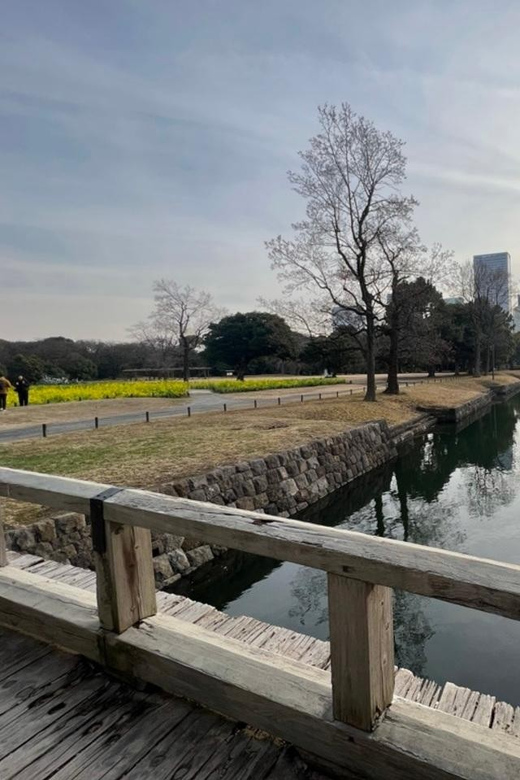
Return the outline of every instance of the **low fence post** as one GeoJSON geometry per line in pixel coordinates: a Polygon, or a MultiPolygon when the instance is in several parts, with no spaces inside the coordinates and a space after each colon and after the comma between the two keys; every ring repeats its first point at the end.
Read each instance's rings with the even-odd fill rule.
{"type": "Polygon", "coordinates": [[[98,429],[99,427],[99,418],[96,416],[94,419],[95,429],[98,429]]]}
{"type": "Polygon", "coordinates": [[[47,424],[43,423],[42,426],[42,437],[47,437],[47,424]]]}
{"type": "Polygon", "coordinates": [[[328,573],[328,590],[331,660],[333,713],[335,719],[366,731],[371,731],[375,727],[377,719],[392,702],[394,687],[394,662],[392,589],[386,587],[352,579],[344,576],[328,573]]]}
{"type": "Polygon", "coordinates": [[[119,524],[104,520],[104,502],[121,490],[116,488],[111,488],[90,500],[90,512],[97,587],[97,599],[99,620],[102,628],[119,634],[140,621],[155,614],[157,610],[152,552],[151,532],[147,529],[119,524]]]}
{"type": "Polygon", "coordinates": [[[7,555],[5,538],[4,529],[4,507],[3,502],[0,498],[0,567],[7,566],[7,555]]]}

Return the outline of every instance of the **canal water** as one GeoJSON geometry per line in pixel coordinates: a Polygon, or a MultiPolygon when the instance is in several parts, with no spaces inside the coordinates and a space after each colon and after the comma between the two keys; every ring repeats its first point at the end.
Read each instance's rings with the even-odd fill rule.
{"type": "MultiPolygon", "coordinates": [[[[504,404],[496,405],[484,416],[461,429],[447,427],[421,437],[393,463],[359,479],[301,513],[298,518],[306,521],[520,564],[520,396],[504,404]]],[[[443,683],[448,680],[517,705],[520,701],[520,622],[510,620],[402,592],[396,592],[394,612],[397,663],[424,677],[443,683]]],[[[323,639],[329,639],[326,574],[302,566],[249,556],[237,556],[218,577],[190,587],[190,597],[209,603],[231,615],[247,615],[323,639]]]]}

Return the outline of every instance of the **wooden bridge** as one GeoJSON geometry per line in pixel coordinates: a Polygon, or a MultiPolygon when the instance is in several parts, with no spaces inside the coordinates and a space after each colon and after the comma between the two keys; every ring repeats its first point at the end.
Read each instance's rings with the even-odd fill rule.
{"type": "MultiPolygon", "coordinates": [[[[36,680],[23,687],[24,653],[41,655],[52,668],[52,657],[11,632],[19,632],[95,662],[126,681],[126,697],[138,697],[128,683],[138,688],[145,682],[286,741],[321,767],[353,780],[415,778],[419,779],[516,780],[520,775],[519,711],[477,693],[446,685],[443,690],[404,671],[395,673],[393,651],[392,587],[520,620],[520,567],[401,542],[147,492],[0,468],[0,495],[90,515],[96,563],[96,574],[29,556],[16,556],[0,548],[0,663],[0,697],[4,695],[2,681],[10,678],[8,658],[18,679],[7,690],[7,704],[0,699],[0,777],[55,777],[46,767],[34,775],[21,768],[20,755],[3,748],[10,727],[2,720],[18,700],[13,691],[30,689],[36,680]],[[228,618],[210,607],[154,590],[150,530],[200,538],[206,542],[325,570],[328,574],[330,645],[246,618],[228,618]]],[[[269,742],[252,754],[250,773],[225,774],[230,758],[223,749],[218,751],[222,765],[206,777],[304,777],[287,751],[269,742]],[[261,771],[254,767],[257,754],[264,755],[261,771]]],[[[176,728],[188,706],[178,700],[162,700],[164,719],[171,717],[172,729],[157,734],[144,710],[142,732],[156,745],[171,732],[172,738],[161,754],[161,777],[199,777],[193,767],[183,774],[175,775],[176,728]]],[[[98,774],[77,766],[69,775],[64,765],[56,778],[88,777],[157,776],[138,762],[98,774]]],[[[188,717],[204,719],[214,736],[234,728],[209,713],[192,714],[188,717]]],[[[60,691],[60,706],[71,707],[76,687],[67,706],[67,690],[60,691]]],[[[34,712],[28,704],[16,723],[25,729],[23,714],[34,712]]],[[[105,766],[103,756],[90,756],[87,761],[105,766]]],[[[203,752],[191,750],[194,767],[203,752]]],[[[109,744],[113,763],[118,741],[109,744]]],[[[62,743],[61,751],[74,751],[73,744],[62,743]]],[[[125,740],[119,756],[126,759],[125,740]]],[[[37,665],[28,675],[38,677],[37,665]]],[[[81,717],[89,698],[85,693],[81,717]]]]}

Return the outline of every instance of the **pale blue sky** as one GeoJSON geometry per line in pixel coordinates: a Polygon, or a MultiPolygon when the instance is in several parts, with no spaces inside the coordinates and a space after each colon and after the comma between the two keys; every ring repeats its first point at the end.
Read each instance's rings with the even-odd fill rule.
{"type": "Polygon", "coordinates": [[[407,141],[409,166],[408,189],[422,201],[416,217],[424,241],[440,241],[462,260],[477,252],[509,250],[513,257],[513,271],[520,272],[520,56],[519,52],[520,4],[514,0],[178,0],[3,0],[0,51],[0,337],[25,338],[62,334],[78,338],[127,338],[126,329],[149,312],[152,280],[163,275],[210,290],[220,305],[232,310],[254,308],[258,295],[275,296],[279,289],[262,244],[300,218],[303,206],[287,185],[286,170],[298,165],[296,153],[316,131],[316,105],[344,101],[407,141]]]}

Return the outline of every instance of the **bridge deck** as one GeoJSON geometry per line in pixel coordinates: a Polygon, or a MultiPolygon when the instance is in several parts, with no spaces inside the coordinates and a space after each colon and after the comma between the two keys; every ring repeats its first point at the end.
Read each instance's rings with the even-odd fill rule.
{"type": "Polygon", "coordinates": [[[53,649],[31,638],[0,628],[0,777],[4,780],[120,780],[172,779],[267,780],[324,780],[324,776],[309,770],[294,751],[279,745],[267,738],[261,739],[245,727],[186,701],[159,692],[139,691],[110,677],[99,668],[82,658],[53,649]]]}
{"type": "MultiPolygon", "coordinates": [[[[209,606],[179,595],[157,592],[157,603],[160,611],[246,643],[315,667],[327,670],[330,666],[330,652],[329,643],[283,628],[270,625],[250,617],[231,617],[209,606]]],[[[520,707],[514,707],[493,697],[448,682],[441,686],[434,682],[415,676],[410,670],[400,669],[396,672],[395,694],[404,698],[470,721],[520,737],[520,707]]],[[[87,590],[95,591],[95,573],[68,565],[45,560],[31,555],[21,555],[10,552],[8,556],[9,565],[87,590]]]]}

